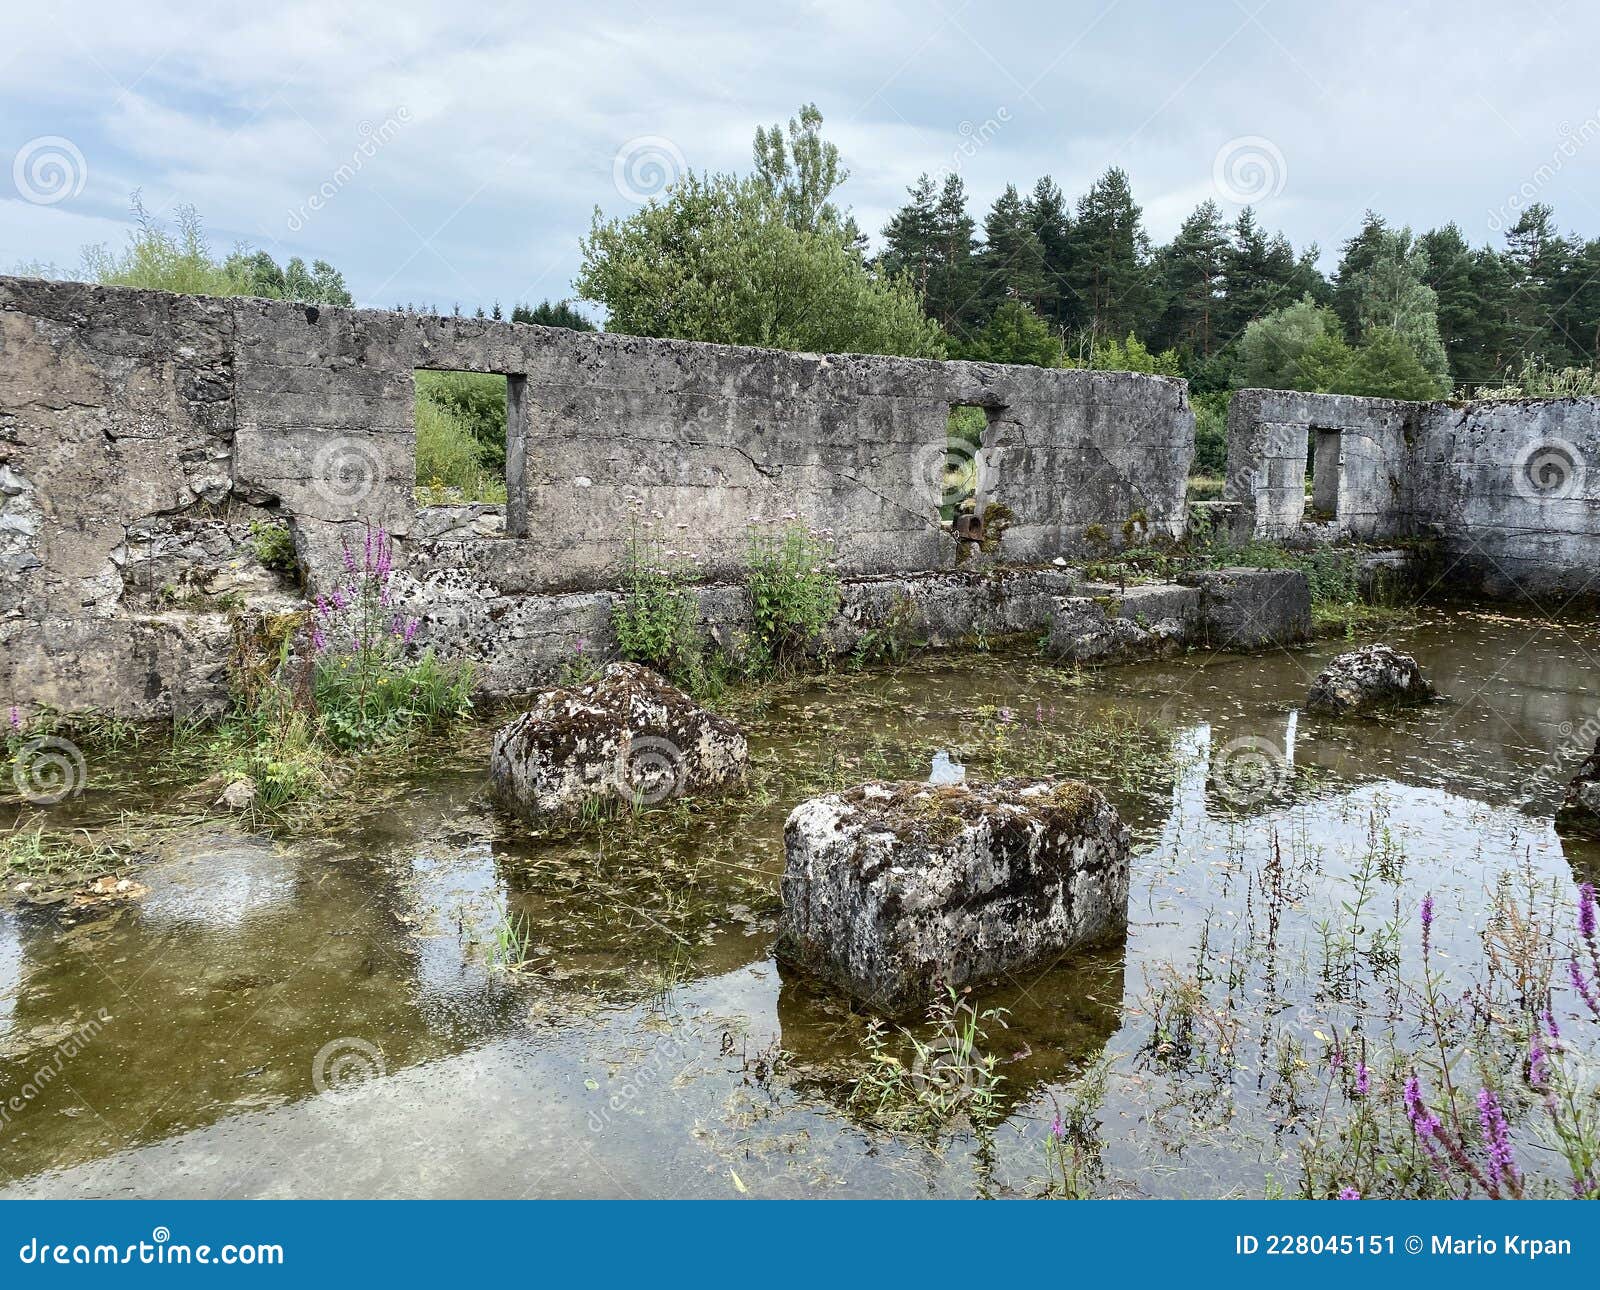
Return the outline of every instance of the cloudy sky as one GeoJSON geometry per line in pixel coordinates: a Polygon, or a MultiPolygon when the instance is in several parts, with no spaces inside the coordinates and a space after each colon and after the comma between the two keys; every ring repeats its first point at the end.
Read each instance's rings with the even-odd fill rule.
{"type": "Polygon", "coordinates": [[[475,305],[567,296],[592,209],[622,215],[677,168],[745,168],[752,130],[816,101],[853,174],[842,195],[874,233],[919,173],[959,168],[980,211],[1008,181],[1024,186],[1049,172],[1073,198],[1109,165],[1124,166],[1158,240],[1207,196],[1233,211],[1252,197],[1266,223],[1330,253],[1370,206],[1419,228],[1455,219],[1474,241],[1496,240],[1526,199],[1551,202],[1563,227],[1600,236],[1600,81],[1593,73],[1600,7],[1568,0],[1432,4],[1156,3],[1152,0],[898,4],[843,0],[797,5],[408,3],[145,4],[126,2],[11,5],[0,61],[0,270],[39,261],[70,271],[86,243],[123,241],[135,188],[153,211],[192,202],[219,250],[241,243],[335,263],[362,304],[475,305]]]}

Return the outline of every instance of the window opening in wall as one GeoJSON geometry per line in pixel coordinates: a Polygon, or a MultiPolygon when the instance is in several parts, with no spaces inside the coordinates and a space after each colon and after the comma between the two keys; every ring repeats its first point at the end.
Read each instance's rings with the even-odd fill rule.
{"type": "Polygon", "coordinates": [[[1337,516],[1342,455],[1341,434],[1337,429],[1312,427],[1308,437],[1306,486],[1308,502],[1307,511],[1309,519],[1322,521],[1331,520],[1337,516]]]}
{"type": "Polygon", "coordinates": [[[948,416],[939,501],[941,520],[952,527],[957,536],[982,540],[982,516],[990,491],[982,454],[984,434],[989,422],[989,413],[984,407],[973,405],[952,405],[948,416]]]}
{"type": "Polygon", "coordinates": [[[508,481],[520,465],[520,451],[512,433],[522,379],[499,374],[420,369],[415,372],[416,502],[436,524],[423,523],[423,531],[433,536],[494,536],[507,531],[508,481]],[[514,471],[507,470],[509,456],[514,471]]]}

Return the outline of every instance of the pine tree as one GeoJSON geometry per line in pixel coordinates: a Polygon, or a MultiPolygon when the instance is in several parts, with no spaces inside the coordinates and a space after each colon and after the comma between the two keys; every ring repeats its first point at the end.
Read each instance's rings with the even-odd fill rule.
{"type": "Polygon", "coordinates": [[[967,212],[965,188],[958,174],[951,172],[946,175],[935,211],[935,255],[930,275],[926,301],[927,312],[949,332],[956,335],[962,335],[980,320],[979,306],[975,297],[976,275],[974,261],[975,223],[967,212]]]}
{"type": "Polygon", "coordinates": [[[516,323],[539,325],[581,331],[591,332],[596,330],[595,325],[566,301],[556,302],[546,300],[533,307],[522,304],[514,305],[510,320],[516,323]]]}
{"type": "Polygon", "coordinates": [[[1565,276],[1570,249],[1555,227],[1552,209],[1544,203],[1532,203],[1507,233],[1505,257],[1510,287],[1509,319],[1514,345],[1523,353],[1560,366],[1571,360],[1571,350],[1556,324],[1557,282],[1565,276]]]}
{"type": "Polygon", "coordinates": [[[1121,336],[1140,327],[1150,302],[1150,246],[1125,171],[1113,167],[1094,183],[1078,203],[1072,233],[1072,258],[1067,277],[1084,310],[1082,323],[1093,341],[1109,336],[1121,336]]]}
{"type": "Polygon", "coordinates": [[[1070,281],[1072,249],[1072,219],[1063,193],[1048,175],[1038,180],[1027,201],[1027,212],[1042,253],[1044,271],[1050,303],[1044,311],[1062,333],[1081,325],[1081,310],[1070,281]]]}
{"type": "Polygon", "coordinates": [[[1247,206],[1240,213],[1232,229],[1232,238],[1223,253],[1223,282],[1224,306],[1221,316],[1224,343],[1240,336],[1248,323],[1292,302],[1301,269],[1290,245],[1281,233],[1269,237],[1258,223],[1253,209],[1247,206]]]}
{"type": "Polygon", "coordinates": [[[1165,306],[1152,331],[1152,344],[1158,349],[1179,348],[1205,358],[1225,337],[1217,337],[1216,315],[1222,300],[1224,258],[1229,238],[1216,202],[1206,200],[1184,221],[1172,243],[1161,249],[1156,258],[1157,284],[1165,306]]]}
{"type": "Polygon", "coordinates": [[[992,206],[984,221],[985,244],[978,257],[979,295],[985,313],[990,314],[1005,300],[1017,300],[1026,304],[1036,313],[1042,313],[1054,300],[1054,292],[1049,285],[1042,246],[1035,232],[1028,208],[1013,185],[1008,185],[992,206]]]}
{"type": "Polygon", "coordinates": [[[1438,329],[1448,357],[1450,369],[1458,380],[1472,385],[1492,380],[1503,370],[1507,340],[1503,319],[1506,304],[1503,287],[1497,290],[1491,286],[1494,275],[1485,273],[1484,259],[1498,260],[1492,251],[1473,252],[1460,229],[1454,222],[1423,234],[1417,241],[1427,257],[1427,269],[1423,279],[1436,295],[1438,329]]]}
{"type": "Polygon", "coordinates": [[[936,190],[932,179],[924,172],[908,190],[910,201],[892,216],[883,231],[885,247],[880,260],[880,268],[887,274],[907,277],[927,308],[930,283],[938,256],[938,219],[936,190]]]}
{"type": "Polygon", "coordinates": [[[1347,339],[1353,342],[1360,338],[1360,328],[1357,291],[1354,285],[1354,279],[1372,263],[1388,227],[1382,216],[1368,209],[1361,229],[1344,243],[1333,286],[1333,306],[1345,327],[1347,339]]]}
{"type": "Polygon", "coordinates": [[[1579,365],[1591,365],[1600,359],[1600,239],[1581,241],[1574,239],[1568,243],[1562,264],[1552,283],[1555,306],[1552,312],[1556,329],[1566,342],[1572,361],[1579,365]]]}

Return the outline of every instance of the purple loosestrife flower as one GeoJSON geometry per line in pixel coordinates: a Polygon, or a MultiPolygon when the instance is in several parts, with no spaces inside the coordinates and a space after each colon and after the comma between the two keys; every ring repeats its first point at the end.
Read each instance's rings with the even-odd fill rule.
{"type": "Polygon", "coordinates": [[[1059,1141],[1065,1138],[1065,1130],[1059,1114],[1057,1114],[1052,1121],[1050,1132],[1052,1137],[1059,1141]]]}
{"type": "Polygon", "coordinates": [[[19,733],[22,731],[23,726],[20,712],[18,706],[12,705],[9,710],[8,719],[12,730],[19,733]]]}
{"type": "Polygon", "coordinates": [[[1489,1180],[1497,1185],[1502,1179],[1515,1180],[1518,1174],[1514,1164],[1508,1123],[1495,1095],[1488,1087],[1479,1090],[1477,1101],[1479,1112],[1480,1130],[1487,1158],[1489,1180]]]}
{"type": "Polygon", "coordinates": [[[1593,1014],[1600,1018],[1600,999],[1597,999],[1593,988],[1587,979],[1578,961],[1575,958],[1569,961],[1569,976],[1574,989],[1593,1014]]]}
{"type": "Polygon", "coordinates": [[[1593,883],[1583,883],[1579,890],[1578,924],[1580,934],[1586,941],[1593,942],[1596,936],[1596,892],[1593,883]]]}
{"type": "Polygon", "coordinates": [[[413,618],[407,620],[403,636],[403,642],[407,645],[411,644],[420,625],[420,620],[413,618]]]}
{"type": "Polygon", "coordinates": [[[1409,1120],[1417,1136],[1424,1139],[1431,1139],[1440,1126],[1440,1121],[1432,1115],[1422,1100],[1420,1089],[1420,1080],[1413,1074],[1406,1079],[1403,1096],[1405,1109],[1409,1120]]]}
{"type": "Polygon", "coordinates": [[[1355,1090],[1358,1096],[1366,1096],[1370,1090],[1370,1072],[1364,1061],[1358,1061],[1356,1069],[1355,1082],[1355,1090]]]}
{"type": "Polygon", "coordinates": [[[1341,1190],[1338,1196],[1338,1200],[1361,1200],[1361,1193],[1356,1188],[1347,1186],[1341,1190]]]}
{"type": "Polygon", "coordinates": [[[1424,896],[1421,907],[1420,918],[1423,950],[1425,957],[1430,949],[1431,926],[1434,918],[1434,906],[1431,892],[1424,896]]]}
{"type": "Polygon", "coordinates": [[[323,652],[326,648],[327,643],[325,635],[320,626],[314,626],[311,635],[311,641],[314,652],[319,653],[323,652]]]}
{"type": "Polygon", "coordinates": [[[1548,1081],[1548,1054],[1536,1035],[1530,1047],[1528,1070],[1528,1080],[1530,1085],[1537,1089],[1543,1089],[1548,1081]]]}
{"type": "Polygon", "coordinates": [[[1552,1011],[1548,1008],[1543,1011],[1543,1021],[1548,1034],[1552,1041],[1559,1041],[1561,1033],[1552,1011]]]}

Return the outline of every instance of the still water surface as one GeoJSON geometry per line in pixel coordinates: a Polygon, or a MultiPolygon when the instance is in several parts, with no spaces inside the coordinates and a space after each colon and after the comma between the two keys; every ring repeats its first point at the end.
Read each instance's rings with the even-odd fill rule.
{"type": "MultiPolygon", "coordinates": [[[[1450,969],[1470,976],[1491,897],[1502,876],[1561,901],[1600,872],[1600,846],[1554,818],[1600,707],[1600,629],[1439,610],[1389,639],[1414,652],[1447,699],[1436,707],[1374,721],[1326,720],[1298,710],[1313,674],[1347,642],[1255,657],[1217,655],[1081,675],[982,654],[797,683],[743,706],[761,773],[756,791],[726,805],[664,812],[578,839],[531,839],[484,801],[482,736],[374,797],[325,835],[283,843],[206,826],[177,833],[139,873],[144,899],[70,923],[45,910],[0,912],[0,1088],[12,1100],[0,1126],[0,1194],[11,1196],[911,1196],[1033,1193],[1045,1171],[1041,1145],[1057,1102],[1090,1064],[1109,1061],[1099,1193],[1115,1195],[1257,1195],[1297,1177],[1296,1115],[1271,1072],[1280,1039],[1389,1019],[1395,982],[1416,971],[1415,909],[1425,891],[1439,904],[1436,943],[1450,969]],[[871,1127],[848,1103],[864,1059],[865,1020],[772,961],[784,816],[821,782],[927,773],[941,748],[974,779],[1014,768],[1030,738],[1129,717],[1161,722],[1160,754],[1131,768],[1089,751],[1053,767],[1106,784],[1137,837],[1126,940],[984,993],[981,1004],[1009,1010],[989,1045],[1000,1061],[1002,1122],[992,1132],[894,1133],[871,1127]],[[1152,1056],[1152,1008],[1164,981],[1197,976],[1229,1037],[1228,1060],[1186,1067],[1152,1056]]],[[[126,779],[75,808],[105,818],[130,800],[126,779]]]]}

